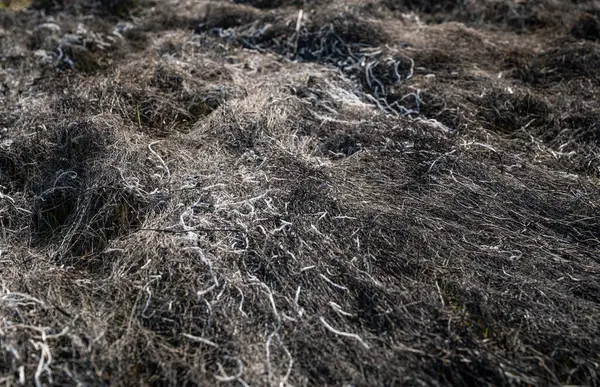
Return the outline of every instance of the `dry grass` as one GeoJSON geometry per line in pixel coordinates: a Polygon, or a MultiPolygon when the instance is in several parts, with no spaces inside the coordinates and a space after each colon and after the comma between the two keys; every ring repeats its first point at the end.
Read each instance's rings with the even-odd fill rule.
{"type": "MultiPolygon", "coordinates": [[[[36,4],[41,10],[0,12],[0,385],[448,385],[598,385],[600,293],[597,101],[593,87],[600,78],[588,68],[597,62],[598,42],[568,36],[570,30],[532,32],[519,26],[523,39],[510,32],[512,21],[502,21],[502,30],[483,24],[425,24],[412,13],[380,17],[392,2],[247,2],[240,3],[169,1],[153,8],[151,2],[36,4]],[[586,61],[571,64],[569,54],[586,61]]],[[[453,10],[431,10],[448,18],[456,16],[453,10]]]]}

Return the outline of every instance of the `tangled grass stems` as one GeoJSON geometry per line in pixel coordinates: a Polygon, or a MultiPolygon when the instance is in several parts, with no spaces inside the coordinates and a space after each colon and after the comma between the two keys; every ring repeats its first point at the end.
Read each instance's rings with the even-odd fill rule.
{"type": "Polygon", "coordinates": [[[206,23],[220,28],[223,38],[196,26],[205,3],[173,0],[163,7],[139,7],[127,21],[61,9],[2,14],[0,95],[0,169],[0,380],[10,385],[103,385],[107,384],[192,385],[384,385],[396,382],[411,385],[597,384],[599,264],[598,181],[581,163],[597,168],[593,131],[595,101],[593,94],[596,43],[524,33],[517,39],[501,30],[470,27],[457,23],[425,24],[414,16],[381,15],[361,2],[318,3],[315,14],[299,3],[278,0],[271,11],[229,2],[206,23]],[[75,66],[55,66],[53,59],[60,43],[75,66]],[[242,49],[241,38],[259,49],[242,49]],[[77,39],[63,39],[68,31],[77,31],[77,39]],[[115,29],[123,38],[108,39],[115,29]]]}

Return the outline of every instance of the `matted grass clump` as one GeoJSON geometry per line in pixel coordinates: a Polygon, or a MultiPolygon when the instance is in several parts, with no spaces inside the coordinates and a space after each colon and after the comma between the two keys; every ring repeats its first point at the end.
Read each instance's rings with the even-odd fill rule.
{"type": "Polygon", "coordinates": [[[54,1],[25,10],[0,10],[0,385],[317,385],[599,385],[600,376],[600,239],[597,73],[592,71],[600,44],[576,23],[597,16],[597,4],[583,1],[564,14],[565,28],[488,19],[494,9],[533,7],[539,20],[553,20],[559,12],[546,3],[480,2],[481,18],[460,14],[468,2],[429,3],[377,1],[171,1],[120,2],[54,1]]]}

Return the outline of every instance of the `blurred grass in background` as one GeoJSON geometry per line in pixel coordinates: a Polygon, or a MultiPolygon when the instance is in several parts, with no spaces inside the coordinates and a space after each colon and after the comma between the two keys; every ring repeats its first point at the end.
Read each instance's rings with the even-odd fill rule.
{"type": "Polygon", "coordinates": [[[25,9],[30,7],[33,1],[34,0],[0,0],[0,9],[9,9],[20,10],[25,9]]]}

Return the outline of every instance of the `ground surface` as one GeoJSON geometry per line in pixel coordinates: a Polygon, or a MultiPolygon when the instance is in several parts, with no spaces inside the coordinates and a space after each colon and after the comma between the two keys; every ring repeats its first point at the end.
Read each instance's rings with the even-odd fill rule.
{"type": "Polygon", "coordinates": [[[206,1],[38,0],[27,9],[14,3],[0,10],[0,385],[373,385],[600,385],[600,153],[600,34],[598,1],[426,0],[288,0],[206,1]]]}

